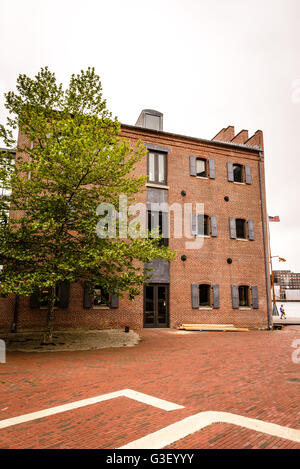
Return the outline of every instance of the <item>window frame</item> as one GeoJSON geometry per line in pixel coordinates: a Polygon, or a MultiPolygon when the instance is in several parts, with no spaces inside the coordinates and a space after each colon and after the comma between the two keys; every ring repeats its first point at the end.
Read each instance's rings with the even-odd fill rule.
{"type": "Polygon", "coordinates": [[[205,283],[201,283],[200,285],[199,283],[199,308],[212,308],[212,289],[210,284],[205,283]],[[201,305],[201,287],[206,287],[207,289],[208,302],[204,304],[202,303],[201,305]]]}
{"type": "Polygon", "coordinates": [[[248,239],[247,234],[247,229],[246,225],[247,223],[245,219],[241,218],[237,218],[235,219],[236,233],[236,239],[245,240],[247,240],[248,239]],[[243,230],[244,236],[242,237],[238,236],[238,229],[237,222],[239,221],[243,221],[243,230]]]}
{"type": "Polygon", "coordinates": [[[245,183],[244,165],[243,165],[239,163],[233,163],[232,167],[233,175],[233,182],[241,184],[245,183]],[[235,180],[235,173],[234,169],[235,167],[239,167],[241,171],[241,180],[235,180]]]}
{"type": "Polygon", "coordinates": [[[96,290],[100,290],[100,295],[107,296],[107,303],[97,303],[97,299],[93,294],[92,301],[92,308],[99,309],[109,309],[110,307],[111,296],[110,294],[106,292],[102,292],[103,289],[101,287],[95,286],[94,285],[93,290],[94,295],[96,290]]]}
{"type": "Polygon", "coordinates": [[[239,308],[250,308],[250,289],[249,285],[240,285],[238,286],[239,304],[239,308]],[[245,298],[246,304],[241,304],[241,293],[243,290],[246,291],[246,295],[245,298]]]}
{"type": "Polygon", "coordinates": [[[167,185],[168,178],[167,169],[168,171],[167,158],[168,153],[166,152],[151,150],[148,151],[147,160],[147,182],[150,184],[155,184],[164,186],[167,185]],[[162,155],[164,160],[163,166],[164,168],[164,179],[163,181],[159,181],[159,156],[162,155]],[[154,179],[150,181],[150,154],[154,154],[154,179]]]}
{"type": "Polygon", "coordinates": [[[206,214],[198,214],[197,217],[197,236],[204,237],[210,237],[211,235],[211,231],[210,216],[206,214]],[[204,218],[204,232],[202,233],[199,232],[199,221],[198,221],[201,216],[205,217],[204,218]],[[206,234],[205,232],[205,227],[207,232],[206,234]]]}
{"type": "Polygon", "coordinates": [[[207,179],[209,177],[208,164],[208,160],[205,158],[200,157],[196,157],[195,166],[196,174],[196,178],[203,178],[207,179]],[[203,161],[205,165],[205,175],[198,175],[197,172],[197,161],[203,161]]]}
{"type": "MultiPolygon", "coordinates": [[[[151,231],[151,222],[149,227],[149,224],[150,218],[152,215],[153,214],[157,214],[158,212],[158,220],[159,234],[162,235],[163,235],[163,213],[165,213],[166,212],[159,211],[155,212],[150,210],[148,210],[146,211],[147,215],[146,223],[147,231],[151,231]]],[[[162,237],[159,242],[159,245],[162,246],[168,246],[169,244],[169,238],[167,237],[162,237]]],[[[157,239],[155,238],[149,237],[149,239],[157,239]]]]}

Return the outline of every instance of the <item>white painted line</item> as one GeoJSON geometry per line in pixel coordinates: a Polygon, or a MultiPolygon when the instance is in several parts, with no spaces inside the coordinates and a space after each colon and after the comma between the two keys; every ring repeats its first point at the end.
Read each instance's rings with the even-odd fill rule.
{"type": "Polygon", "coordinates": [[[300,442],[300,430],[293,429],[288,427],[284,427],[279,425],[230,413],[222,412],[206,411],[208,412],[201,412],[170,425],[164,428],[146,436],[131,442],[118,449],[159,449],[164,448],[177,441],[214,423],[227,423],[236,425],[260,432],[277,437],[287,439],[296,442],[300,442]]]}
{"type": "Polygon", "coordinates": [[[123,391],[123,396],[130,398],[149,405],[159,408],[166,411],[171,411],[181,409],[185,407],[162,399],[161,399],[142,393],[128,389],[123,391]]]}
{"type": "Polygon", "coordinates": [[[119,397],[125,397],[168,411],[180,409],[185,406],[175,404],[168,401],[153,397],[149,395],[128,389],[125,389],[120,391],[110,393],[62,405],[23,415],[7,419],[0,421],[0,429],[5,428],[49,416],[97,403],[119,397]]]}

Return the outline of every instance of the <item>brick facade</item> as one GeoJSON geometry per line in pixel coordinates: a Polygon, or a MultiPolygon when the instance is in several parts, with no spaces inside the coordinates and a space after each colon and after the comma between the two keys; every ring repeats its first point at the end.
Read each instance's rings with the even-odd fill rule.
{"type": "MultiPolygon", "coordinates": [[[[167,161],[167,185],[169,206],[175,203],[204,203],[204,213],[210,216],[215,215],[217,220],[217,236],[205,237],[202,249],[186,249],[186,238],[173,238],[172,233],[174,214],[170,214],[171,235],[168,246],[177,253],[176,260],[170,263],[169,304],[169,317],[168,326],[173,328],[183,323],[215,323],[262,328],[268,328],[267,280],[269,273],[264,258],[262,207],[266,218],[263,144],[262,132],[258,131],[248,139],[248,131],[242,131],[235,138],[233,126],[222,130],[210,141],[134,126],[123,125],[121,135],[134,145],[139,139],[145,144],[168,148],[167,161]],[[219,285],[220,308],[210,307],[192,308],[191,284],[219,285]],[[229,217],[253,220],[255,240],[230,239],[229,217]],[[189,156],[215,160],[215,178],[198,178],[190,175],[189,156]],[[250,166],[251,173],[251,184],[228,182],[227,162],[250,166]],[[232,286],[249,285],[250,299],[249,307],[232,308],[232,286]],[[257,287],[258,297],[258,308],[252,308],[253,299],[251,293],[251,286],[257,287]],[[261,164],[263,202],[260,195],[259,167],[260,158],[261,164]],[[182,255],[186,255],[186,261],[181,260],[182,255]],[[231,265],[227,262],[229,258],[233,259],[231,265]],[[224,201],[226,195],[230,200],[224,201]]],[[[120,299],[118,308],[83,308],[83,288],[79,285],[71,285],[69,304],[68,308],[56,310],[55,327],[60,329],[71,328],[84,328],[93,329],[129,326],[134,329],[143,329],[143,292],[132,302],[126,296],[120,299]]],[[[39,308],[30,308],[29,298],[20,298],[18,313],[18,330],[36,329],[45,326],[46,311],[39,308]]],[[[12,321],[14,298],[0,300],[0,329],[9,330],[12,321]]],[[[139,174],[147,174],[147,162],[145,158],[137,164],[135,172],[139,174]]],[[[146,191],[138,196],[138,201],[146,202],[146,191]]]]}

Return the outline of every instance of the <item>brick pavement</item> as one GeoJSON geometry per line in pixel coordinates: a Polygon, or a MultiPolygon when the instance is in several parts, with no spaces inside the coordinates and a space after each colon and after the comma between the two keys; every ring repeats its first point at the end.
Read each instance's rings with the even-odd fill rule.
{"type": "MultiPolygon", "coordinates": [[[[0,430],[0,448],[117,448],[195,413],[207,410],[231,412],[300,430],[300,365],[292,362],[291,355],[294,350],[291,346],[294,339],[300,339],[300,326],[290,326],[281,331],[253,331],[246,333],[193,332],[187,333],[171,330],[143,330],[141,343],[134,348],[105,349],[90,351],[31,354],[9,353],[6,364],[0,364],[0,420],[91,397],[128,388],[185,406],[185,408],[169,412],[123,397],[21,424],[0,430]]],[[[171,444],[169,448],[300,448],[300,444],[220,422],[171,444]]]]}

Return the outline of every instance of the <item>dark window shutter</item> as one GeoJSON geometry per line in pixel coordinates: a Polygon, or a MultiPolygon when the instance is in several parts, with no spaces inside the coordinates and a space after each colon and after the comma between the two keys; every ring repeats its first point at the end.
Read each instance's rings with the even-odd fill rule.
{"type": "Polygon", "coordinates": [[[197,215],[192,213],[191,216],[191,234],[192,236],[197,235],[197,215]]]}
{"type": "Polygon", "coordinates": [[[190,167],[190,175],[192,176],[196,176],[196,157],[192,156],[189,157],[190,167]]]}
{"type": "Polygon", "coordinates": [[[245,180],[246,184],[251,184],[252,182],[251,173],[251,169],[249,165],[245,165],[245,180]]]}
{"type": "Polygon", "coordinates": [[[213,237],[217,237],[217,217],[214,215],[210,217],[211,225],[211,236],[213,237]]]}
{"type": "Polygon", "coordinates": [[[113,308],[119,308],[119,296],[115,294],[112,294],[111,296],[110,307],[113,308]]]}
{"type": "Polygon", "coordinates": [[[227,169],[228,181],[232,182],[234,181],[233,170],[233,164],[231,162],[227,162],[227,169]]]}
{"type": "Polygon", "coordinates": [[[258,288],[257,286],[253,286],[251,287],[252,291],[252,305],[253,309],[257,309],[259,308],[258,295],[258,288]]]}
{"type": "Polygon", "coordinates": [[[35,290],[33,294],[30,297],[30,308],[38,308],[40,307],[39,298],[39,290],[35,290]]]}
{"type": "Polygon", "coordinates": [[[217,284],[213,285],[213,307],[216,308],[220,308],[220,301],[219,286],[220,285],[217,284]]]}
{"type": "Polygon", "coordinates": [[[229,218],[229,226],[230,234],[230,238],[235,239],[237,237],[236,234],[236,222],[235,218],[229,218]]]}
{"type": "Polygon", "coordinates": [[[192,308],[199,308],[199,285],[197,284],[192,284],[191,287],[192,304],[192,308]]]}
{"type": "Polygon", "coordinates": [[[58,307],[63,308],[67,308],[69,305],[70,288],[70,284],[69,281],[64,281],[59,283],[59,291],[60,293],[59,298],[58,307]]]}
{"type": "Polygon", "coordinates": [[[248,220],[248,236],[249,240],[255,240],[254,231],[254,221],[252,220],[248,220]]]}
{"type": "Polygon", "coordinates": [[[93,299],[90,293],[90,292],[87,281],[86,283],[85,281],[84,286],[84,290],[83,307],[87,309],[88,309],[92,307],[93,299]]]}
{"type": "Polygon", "coordinates": [[[209,178],[215,179],[215,161],[216,160],[212,159],[207,160],[209,161],[209,178]]]}
{"type": "Polygon", "coordinates": [[[231,287],[232,291],[232,308],[235,309],[239,308],[239,294],[238,287],[236,285],[232,285],[231,287]]]}

